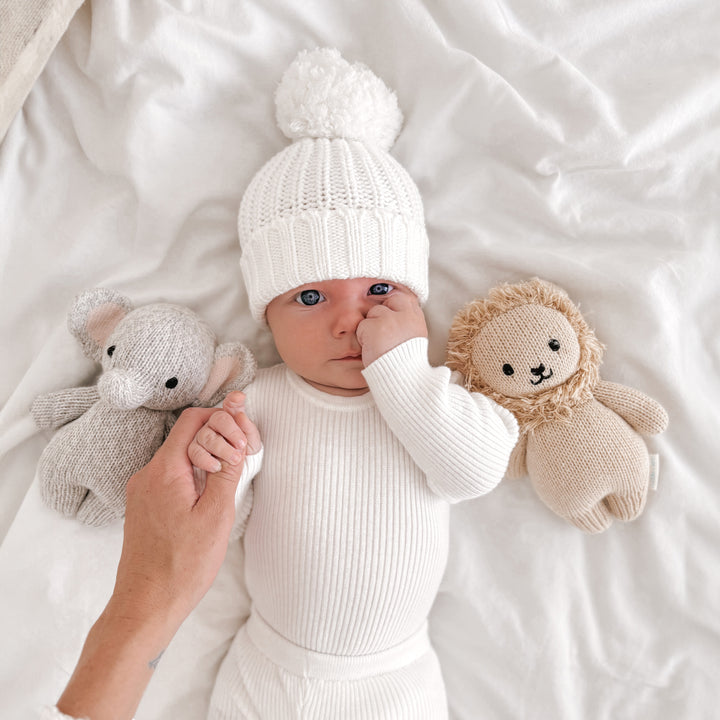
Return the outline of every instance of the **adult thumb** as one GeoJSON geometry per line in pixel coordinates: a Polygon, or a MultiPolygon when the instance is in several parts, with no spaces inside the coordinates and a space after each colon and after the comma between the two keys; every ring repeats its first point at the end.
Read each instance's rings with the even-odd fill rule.
{"type": "Polygon", "coordinates": [[[221,462],[221,469],[216,473],[207,473],[205,487],[196,505],[208,511],[214,511],[220,515],[227,513],[230,518],[234,517],[235,503],[235,495],[244,466],[244,458],[242,462],[236,465],[232,465],[226,462],[221,462]]]}

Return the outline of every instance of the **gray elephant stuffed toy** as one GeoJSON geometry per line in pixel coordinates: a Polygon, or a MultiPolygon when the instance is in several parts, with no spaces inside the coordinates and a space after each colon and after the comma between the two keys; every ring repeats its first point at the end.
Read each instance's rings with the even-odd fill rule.
{"type": "Polygon", "coordinates": [[[126,481],[151,459],[173,426],[179,410],[189,406],[213,407],[230,391],[243,389],[253,378],[257,367],[252,353],[241,343],[216,344],[215,335],[206,323],[190,310],[179,305],[160,303],[134,309],[128,298],[108,289],[95,289],[79,294],[69,314],[68,326],[88,357],[102,364],[102,373],[96,385],[66,389],[38,397],[32,405],[32,415],[39,428],[61,428],[53,437],[40,458],[38,471],[44,503],[66,516],[75,516],[87,525],[102,526],[124,515],[126,481]]]}

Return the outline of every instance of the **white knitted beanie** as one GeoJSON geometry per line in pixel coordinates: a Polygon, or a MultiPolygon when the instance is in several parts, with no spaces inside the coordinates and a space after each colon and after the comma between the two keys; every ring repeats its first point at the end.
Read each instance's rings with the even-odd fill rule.
{"type": "Polygon", "coordinates": [[[269,160],[254,177],[245,193],[240,207],[238,227],[242,254],[240,262],[254,318],[263,322],[266,305],[274,298],[304,284],[326,280],[365,277],[379,278],[408,286],[424,303],[428,293],[428,242],[420,193],[407,172],[388,152],[403,122],[394,93],[362,63],[348,64],[334,48],[301,52],[285,73],[275,94],[278,126],[294,142],[269,160]]]}

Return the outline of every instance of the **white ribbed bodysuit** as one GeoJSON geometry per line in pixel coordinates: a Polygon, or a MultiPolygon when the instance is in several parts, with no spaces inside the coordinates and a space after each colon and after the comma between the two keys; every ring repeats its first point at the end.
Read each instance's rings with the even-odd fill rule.
{"type": "Polygon", "coordinates": [[[246,391],[246,411],[259,430],[264,444],[261,468],[253,482],[252,506],[245,532],[246,580],[253,604],[251,618],[238,635],[220,671],[213,696],[210,718],[258,718],[265,720],[292,718],[405,718],[437,720],[446,716],[444,691],[437,661],[427,640],[426,621],[443,574],[447,557],[449,503],[483,494],[499,483],[518,435],[514,417],[491,401],[452,384],[448,368],[432,368],[427,361],[427,339],[416,337],[384,355],[363,371],[371,392],[359,397],[339,397],[315,389],[283,365],[260,371],[246,391]]]}

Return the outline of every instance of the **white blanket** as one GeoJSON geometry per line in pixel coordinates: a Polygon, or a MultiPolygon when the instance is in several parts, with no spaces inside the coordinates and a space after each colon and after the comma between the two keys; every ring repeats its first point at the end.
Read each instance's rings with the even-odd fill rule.
{"type": "MultiPolygon", "coordinates": [[[[606,346],[603,378],[636,387],[659,400],[670,412],[670,429],[647,443],[660,457],[660,482],[640,519],[597,536],[586,536],[545,509],[526,480],[504,482],[489,496],[453,507],[450,563],[431,617],[431,633],[442,662],[453,720],[716,718],[720,661],[720,497],[717,407],[720,402],[720,72],[720,4],[704,0],[596,2],[349,0],[217,0],[210,2],[94,0],[78,10],[0,146],[0,539],[0,718],[30,718],[41,703],[54,703],[74,666],[85,634],[111,591],[123,524],[96,531],[63,519],[41,505],[33,473],[49,434],[36,431],[29,418],[29,403],[41,392],[92,382],[95,370],[65,327],[66,314],[77,291],[96,286],[115,288],[141,304],[162,299],[189,305],[207,319],[222,339],[249,342],[264,366],[276,360],[268,335],[251,321],[237,265],[236,212],[244,188],[260,166],[286,143],[273,118],[272,92],[286,66],[302,48],[337,46],[349,60],[362,60],[396,90],[406,124],[392,151],[421,187],[431,242],[431,296],[427,307],[433,363],[441,364],[451,317],[461,305],[500,282],[541,276],[566,288],[606,346]]],[[[241,548],[234,545],[217,583],[167,651],[138,713],[138,720],[201,719],[215,669],[249,606],[243,584],[241,548]]]]}

